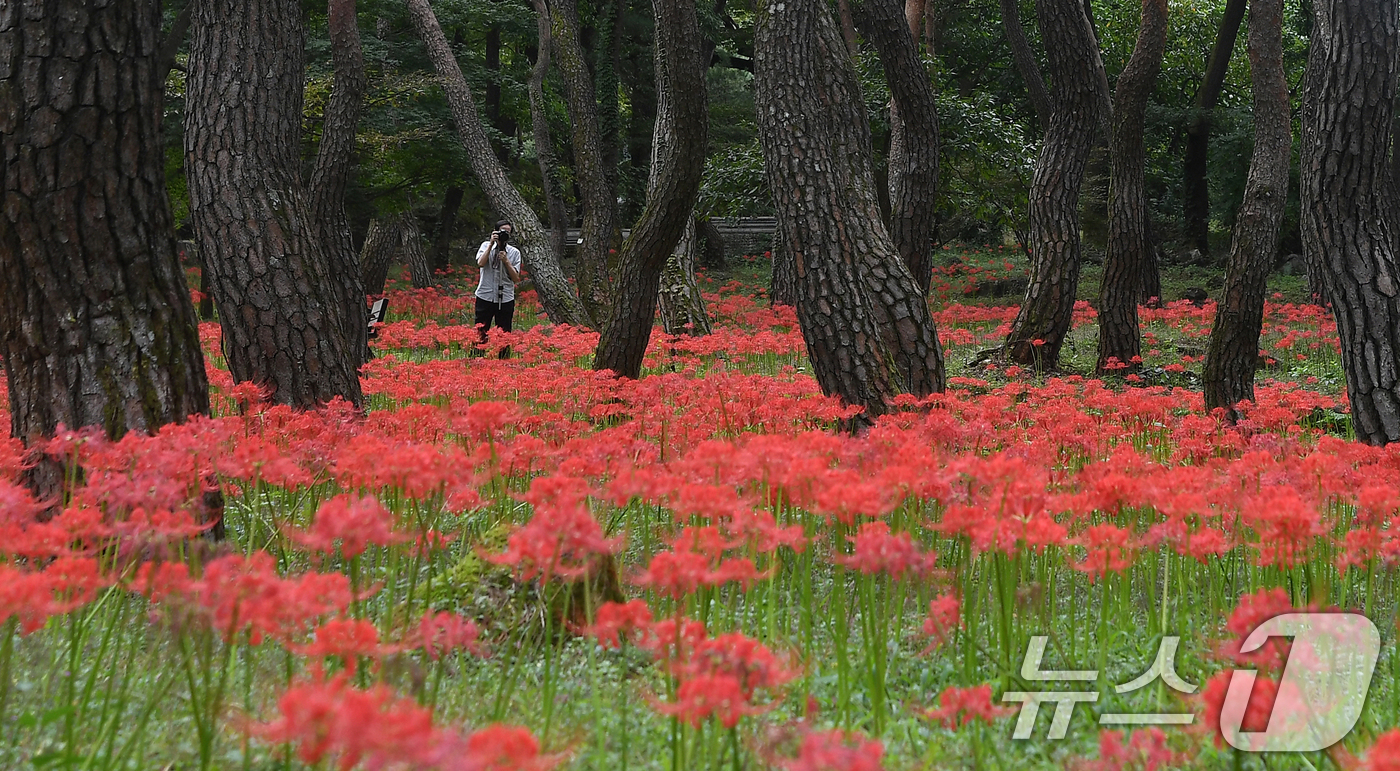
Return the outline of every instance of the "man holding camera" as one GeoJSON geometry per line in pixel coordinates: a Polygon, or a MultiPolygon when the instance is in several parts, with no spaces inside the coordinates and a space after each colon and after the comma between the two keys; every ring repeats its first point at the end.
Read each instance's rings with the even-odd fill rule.
{"type": "MultiPolygon", "coordinates": [[[[481,268],[479,284],[475,294],[475,324],[481,329],[482,343],[487,340],[486,334],[493,323],[504,331],[511,332],[515,302],[515,284],[521,277],[522,257],[520,251],[508,243],[513,227],[508,220],[500,220],[489,240],[481,245],[477,257],[477,264],[481,268]]],[[[509,358],[509,348],[501,350],[501,358],[509,358]]]]}

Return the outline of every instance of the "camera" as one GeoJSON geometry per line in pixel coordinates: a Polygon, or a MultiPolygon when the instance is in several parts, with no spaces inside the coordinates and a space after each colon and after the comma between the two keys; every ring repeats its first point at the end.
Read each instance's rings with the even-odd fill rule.
{"type": "Polygon", "coordinates": [[[496,231],[494,235],[497,237],[498,250],[504,252],[508,243],[510,234],[509,231],[496,231]]]}

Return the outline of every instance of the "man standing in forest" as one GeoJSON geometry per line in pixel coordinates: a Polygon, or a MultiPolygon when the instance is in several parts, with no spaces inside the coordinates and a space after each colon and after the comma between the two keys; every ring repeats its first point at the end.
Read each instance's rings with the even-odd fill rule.
{"type": "MultiPolygon", "coordinates": [[[[487,334],[493,323],[504,331],[511,332],[515,305],[515,283],[521,279],[522,255],[515,246],[508,244],[513,227],[508,220],[500,220],[489,240],[481,245],[477,257],[477,263],[481,270],[479,284],[475,294],[475,323],[480,330],[482,343],[486,342],[487,334]]],[[[509,358],[509,348],[503,348],[499,358],[509,358]]]]}

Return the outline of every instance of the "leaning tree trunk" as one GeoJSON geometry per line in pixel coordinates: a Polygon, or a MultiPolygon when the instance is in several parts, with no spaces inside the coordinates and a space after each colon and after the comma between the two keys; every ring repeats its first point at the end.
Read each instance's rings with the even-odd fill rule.
{"type": "Polygon", "coordinates": [[[858,25],[878,50],[892,95],[890,110],[891,137],[888,164],[888,179],[891,215],[890,231],[899,254],[924,296],[928,294],[932,270],[932,243],[937,226],[936,207],[939,144],[936,97],[928,74],[919,55],[904,5],[898,0],[862,0],[853,6],[858,25]]]}
{"type": "Polygon", "coordinates": [[[1020,21],[1020,7],[1019,0],[999,0],[1003,26],[1012,54],[1014,63],[1026,86],[1032,105],[1043,130],[1047,130],[1055,110],[1054,102],[1040,70],[1034,53],[1028,42],[1020,21]]]}
{"type": "Polygon", "coordinates": [[[435,284],[432,268],[423,245],[422,233],[415,215],[409,210],[401,215],[399,231],[400,241],[399,246],[409,270],[412,287],[420,289],[431,287],[435,284]]]}
{"type": "Polygon", "coordinates": [[[1263,317],[1267,278],[1278,250],[1290,176],[1292,140],[1288,85],[1284,69],[1282,40],[1283,0],[1250,0],[1248,50],[1253,81],[1254,148],[1245,193],[1236,221],[1223,290],[1208,345],[1203,375],[1205,409],[1225,408],[1230,421],[1237,417],[1235,405],[1244,400],[1254,401],[1254,381],[1263,317]]]}
{"type": "Polygon", "coordinates": [[[299,145],[303,95],[303,35],[300,4],[292,0],[197,0],[192,25],[187,94],[185,145],[191,216],[199,246],[212,275],[212,287],[222,327],[224,351],[234,382],[253,382],[270,388],[273,402],[313,408],[340,396],[359,408],[363,400],[357,373],[358,352],[353,349],[313,209],[299,179],[299,145]]]}
{"type": "Polygon", "coordinates": [[[512,243],[521,249],[525,267],[534,283],[546,313],[553,323],[589,326],[590,319],[561,269],[557,254],[550,248],[551,237],[534,212],[508,178],[483,129],[473,98],[444,34],[427,0],[407,0],[411,19],[440,77],[459,137],[468,155],[479,184],[499,214],[511,221],[515,229],[512,243]]]}
{"type": "Polygon", "coordinates": [[[360,258],[367,294],[373,296],[384,294],[389,269],[400,244],[400,224],[402,215],[395,215],[387,220],[374,219],[370,222],[362,248],[360,258]]]}
{"type": "Polygon", "coordinates": [[[1397,264],[1386,167],[1396,85],[1397,11],[1395,4],[1355,0],[1316,0],[1313,4],[1315,14],[1303,99],[1301,166],[1302,233],[1307,261],[1320,263],[1326,290],[1336,318],[1355,434],[1363,443],[1384,444],[1400,440],[1400,268],[1397,264]]]}
{"type": "Polygon", "coordinates": [[[580,236],[582,240],[576,251],[576,271],[580,294],[591,316],[603,324],[610,305],[612,292],[609,253],[616,226],[617,195],[613,178],[604,157],[604,141],[600,126],[598,103],[586,56],[581,44],[576,0],[540,0],[547,7],[555,65],[562,77],[569,114],[575,175],[579,183],[583,218],[580,236]]]}
{"type": "Polygon", "coordinates": [[[528,86],[534,144],[550,223],[550,245],[556,265],[560,263],[565,255],[569,222],[568,212],[559,180],[558,167],[546,109],[544,83],[550,67],[552,42],[552,23],[545,0],[533,0],[537,16],[538,51],[528,86]]]}
{"type": "Polygon", "coordinates": [[[790,255],[796,275],[796,308],[816,377],[823,391],[865,408],[868,418],[886,412],[901,391],[921,395],[941,390],[943,383],[942,357],[926,301],[900,258],[880,218],[872,166],[871,142],[863,101],[852,64],[825,0],[767,0],[759,7],[755,35],[755,91],[766,172],[774,196],[778,225],[776,249],[779,261],[790,255]]]}
{"type": "Polygon", "coordinates": [[[1227,0],[1215,41],[1207,62],[1206,70],[1194,104],[1192,120],[1188,127],[1185,156],[1183,164],[1184,186],[1183,212],[1187,237],[1202,254],[1209,254],[1209,233],[1210,203],[1208,181],[1209,140],[1211,129],[1211,114],[1222,92],[1240,25],[1246,11],[1246,0],[1227,0]]]}
{"type": "MultiPolygon", "coordinates": [[[[53,435],[60,424],[74,429],[97,425],[112,439],[132,430],[147,432],[208,410],[208,390],[193,306],[178,259],[164,172],[159,46],[160,14],[155,2],[120,2],[91,7],[83,3],[0,4],[0,213],[0,352],[8,384],[12,435],[28,444],[53,435]]],[[[64,477],[60,461],[35,456],[28,482],[43,497],[56,493],[64,477]]]]}
{"type": "Polygon", "coordinates": [[[712,333],[712,327],[708,311],[695,274],[698,250],[698,241],[694,217],[691,218],[680,241],[667,260],[662,274],[659,298],[659,314],[666,334],[677,335],[684,334],[698,336],[712,333]]]}
{"type": "Polygon", "coordinates": [[[1144,133],[1146,108],[1160,70],[1166,43],[1168,15],[1167,0],[1142,0],[1140,28],[1133,55],[1118,78],[1111,121],[1108,243],[1100,294],[1097,371],[1101,374],[1111,369],[1135,370],[1140,356],[1140,335],[1137,308],[1147,272],[1154,262],[1147,228],[1144,133]]]}
{"type": "Polygon", "coordinates": [[[1034,265],[1032,279],[1006,344],[1009,359],[1042,370],[1056,368],[1061,348],[1070,329],[1080,267],[1079,196],[1089,154],[1093,148],[1096,134],[1106,117],[1108,98],[1098,46],[1080,0],[1037,0],[1037,10],[1054,88],[1055,110],[1045,136],[1029,195],[1030,245],[1034,265]]]}
{"type": "Polygon", "coordinates": [[[649,190],[647,204],[621,251],[614,301],[594,359],[594,370],[610,370],[622,377],[638,378],[656,314],[661,275],[667,259],[690,223],[703,172],[707,139],[706,66],[701,56],[702,43],[694,0],[653,0],[656,55],[655,66],[659,105],[654,145],[654,183],[649,190]]]}
{"type": "Polygon", "coordinates": [[[331,0],[328,4],[328,22],[334,71],[333,89],[325,111],[322,136],[309,186],[310,198],[331,272],[331,287],[334,291],[356,367],[368,361],[370,354],[367,335],[368,321],[364,283],[345,208],[345,196],[354,155],[357,124],[367,84],[364,61],[357,24],[355,0],[331,0]]]}

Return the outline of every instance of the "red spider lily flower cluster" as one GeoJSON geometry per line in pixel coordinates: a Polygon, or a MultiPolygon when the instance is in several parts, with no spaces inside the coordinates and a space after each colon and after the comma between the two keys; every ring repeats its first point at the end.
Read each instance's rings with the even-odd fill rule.
{"type": "Polygon", "coordinates": [[[1014,709],[994,705],[992,701],[992,690],[989,683],[968,688],[950,687],[944,690],[938,697],[938,707],[928,709],[922,712],[922,716],[929,720],[938,722],[949,728],[956,728],[975,720],[990,724],[997,719],[1015,713],[1014,709]]]}

